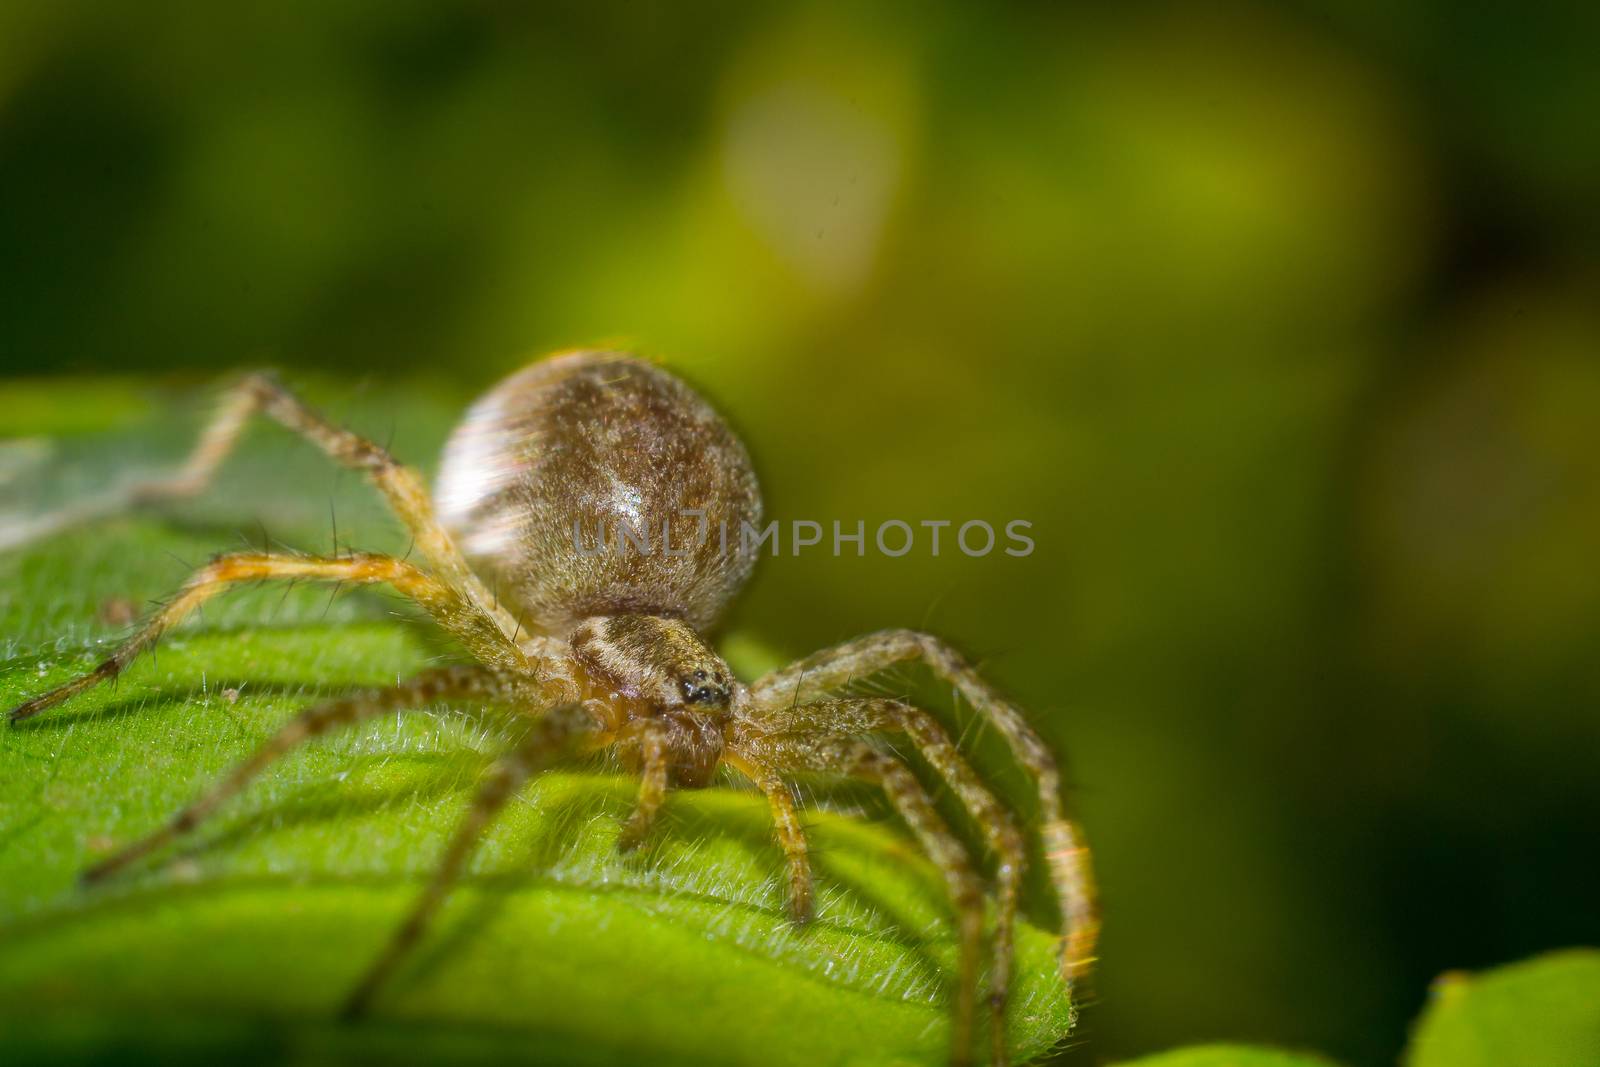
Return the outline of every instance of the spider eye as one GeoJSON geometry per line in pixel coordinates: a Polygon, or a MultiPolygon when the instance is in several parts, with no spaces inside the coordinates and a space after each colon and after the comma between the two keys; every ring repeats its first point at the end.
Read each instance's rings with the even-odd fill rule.
{"type": "Polygon", "coordinates": [[[707,684],[709,676],[702,670],[697,670],[687,677],[680,679],[680,686],[685,704],[703,704],[707,703],[722,704],[727,702],[729,695],[726,688],[718,678],[707,684]]]}

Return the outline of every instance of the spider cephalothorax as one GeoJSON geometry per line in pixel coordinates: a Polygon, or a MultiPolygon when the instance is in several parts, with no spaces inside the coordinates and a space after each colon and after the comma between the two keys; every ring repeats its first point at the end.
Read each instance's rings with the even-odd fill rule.
{"type": "MultiPolygon", "coordinates": [[[[641,734],[658,727],[665,747],[668,779],[675,786],[698,789],[711,783],[721,759],[737,683],[727,665],[683,621],[659,616],[618,615],[587,618],[567,639],[574,658],[601,691],[592,701],[593,714],[615,732],[641,734]]],[[[636,748],[628,754],[637,766],[642,754],[636,748]]]]}
{"type": "Polygon", "coordinates": [[[434,503],[419,477],[376,444],[327,422],[268,376],[251,375],[232,390],[180,474],[74,508],[62,520],[78,521],[132,504],[195,493],[208,484],[251,412],[263,411],[372,480],[413,535],[426,566],[367,552],[324,557],[262,552],[217,556],[94,670],[14,709],[11,720],[25,719],[119,673],[161,634],[232,583],[278,578],[391,584],[451,632],[478,663],[431,670],[396,685],[328,701],[302,713],[165,827],[87,871],[90,881],[106,876],[188,832],[283,753],[311,738],[380,714],[448,702],[483,705],[528,720],[522,739],[487,772],[471,808],[414,910],[345,1004],[348,1015],[365,1011],[396,964],[420,936],[490,823],[527,779],[568,754],[611,748],[640,776],[637,804],[618,841],[624,849],[642,842],[671,788],[704,788],[725,767],[752,782],[767,798],[789,870],[787,901],[796,922],[812,917],[813,891],[805,834],[788,778],[796,773],[849,775],[880,787],[945,877],[956,911],[960,954],[951,1059],[970,1057],[981,962],[986,893],[967,846],[950,831],[922,780],[879,738],[894,733],[913,745],[977,824],[994,859],[995,918],[989,983],[994,1061],[1006,1061],[1004,1022],[1024,847],[1017,820],[994,797],[933,715],[900,700],[849,695],[850,683],[900,663],[920,662],[952,687],[1003,736],[1038,787],[1039,838],[1065,923],[1059,965],[1070,983],[1091,965],[1097,928],[1087,850],[1063,807],[1057,762],[1021,714],[943,641],[911,630],[883,631],[825,650],[745,685],[702,637],[743,584],[752,566],[736,532],[760,520],[760,495],[745,448],[706,402],[665,370],[622,354],[582,350],[536,363],[503,381],[475,404],[446,447],[434,503]]]}

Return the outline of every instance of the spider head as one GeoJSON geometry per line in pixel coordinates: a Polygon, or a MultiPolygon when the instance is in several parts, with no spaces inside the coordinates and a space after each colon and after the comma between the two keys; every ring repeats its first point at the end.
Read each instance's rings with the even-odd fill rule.
{"type": "Polygon", "coordinates": [[[656,710],[705,715],[718,721],[727,715],[740,687],[726,663],[681,619],[649,615],[615,615],[590,618],[581,623],[568,640],[576,656],[589,671],[619,693],[644,702],[656,710]]]}

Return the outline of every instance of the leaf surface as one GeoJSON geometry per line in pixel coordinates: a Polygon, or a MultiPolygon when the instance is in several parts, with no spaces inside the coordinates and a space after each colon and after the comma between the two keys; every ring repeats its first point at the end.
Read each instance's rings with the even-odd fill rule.
{"type": "MultiPolygon", "coordinates": [[[[392,718],[296,750],[184,844],[94,892],[76,888],[75,874],[112,846],[153,829],[310,701],[358,686],[386,684],[459,653],[387,591],[278,586],[244,589],[219,599],[118,681],[0,734],[0,1040],[8,1063],[157,1059],[202,1062],[524,1062],[754,1064],[919,1064],[945,1061],[953,951],[942,881],[895,824],[835,811],[810,812],[820,891],[819,921],[799,931],[784,917],[782,862],[761,797],[732,787],[674,794],[652,845],[624,858],[614,847],[635,783],[603,766],[566,769],[538,779],[492,833],[423,945],[380,997],[370,1022],[347,1028],[330,1021],[341,997],[382,945],[429,871],[477,776],[506,742],[497,717],[448,707],[392,718]]],[[[401,552],[406,548],[361,484],[279,430],[254,431],[209,497],[159,516],[120,517],[0,556],[0,703],[8,707],[93,665],[122,631],[127,607],[169,594],[208,554],[271,538],[308,551],[328,551],[335,521],[340,545],[401,552]]],[[[85,428],[77,410],[70,442],[46,437],[45,459],[0,486],[0,514],[28,509],[179,459],[196,418],[85,428]]],[[[1073,1014],[1053,966],[1051,935],[1023,923],[1009,1039],[1020,1061],[1056,1045],[1069,1031],[1073,1014]]],[[[448,425],[451,406],[403,393],[371,398],[347,417],[382,411],[404,429],[402,454],[429,456],[448,425]]],[[[743,665],[763,658],[755,642],[737,641],[743,665]]]]}
{"type": "Polygon", "coordinates": [[[1474,975],[1456,972],[1444,975],[1435,983],[1431,1001],[1416,1027],[1406,1061],[1409,1067],[1579,1067],[1600,1064],[1600,950],[1576,949],[1552,953],[1474,975]]]}

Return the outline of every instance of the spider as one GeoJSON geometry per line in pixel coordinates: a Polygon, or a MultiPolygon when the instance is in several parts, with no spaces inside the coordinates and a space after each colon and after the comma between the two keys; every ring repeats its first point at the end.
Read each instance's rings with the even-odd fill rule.
{"type": "Polygon", "coordinates": [[[477,662],[428,670],[398,684],[345,696],[304,710],[164,826],[85,871],[85,882],[101,880],[186,835],[294,746],[375,716],[447,702],[493,707],[527,718],[527,732],[486,771],[425,890],[343,1005],[345,1017],[361,1016],[425,930],[491,823],[529,778],[567,756],[610,747],[640,778],[636,803],[620,834],[619,847],[632,850],[644,840],[671,789],[706,788],[725,766],[764,793],[787,864],[787,910],[795,923],[812,918],[814,897],[805,830],[787,775],[818,772],[863,780],[880,788],[943,875],[957,918],[959,971],[953,1005],[951,1062],[970,1062],[978,1003],[987,892],[968,849],[949,827],[919,777],[880,740],[898,734],[913,745],[978,825],[994,858],[995,916],[988,979],[993,1061],[1007,1062],[1004,1025],[1025,844],[1017,819],[994,797],[932,714],[899,700],[848,695],[851,681],[919,660],[998,730],[1037,786],[1041,843],[1065,927],[1057,958],[1065,981],[1075,984],[1092,965],[1098,923],[1087,851],[1077,826],[1064,812],[1056,760],[1022,715],[944,641],[909,629],[878,632],[826,649],[748,683],[739,680],[703,637],[749,575],[754,554],[732,550],[706,530],[758,522],[762,501],[746,449],[714,410],[684,383],[656,365],[620,352],[579,350],[537,361],[504,380],[475,403],[447,442],[433,498],[417,473],[374,443],[329,422],[267,374],[249,375],[231,389],[178,474],[118,493],[120,506],[193,495],[207,487],[253,412],[264,412],[344,465],[365,472],[409,531],[425,564],[360,551],[331,557],[249,551],[216,556],[95,669],[16,707],[10,721],[24,720],[114,677],[205,601],[237,583],[276,578],[390,584],[450,632],[477,662]],[[578,523],[597,517],[665,531],[682,549],[652,552],[575,552],[578,523]],[[698,539],[680,528],[691,515],[698,539]]]}

